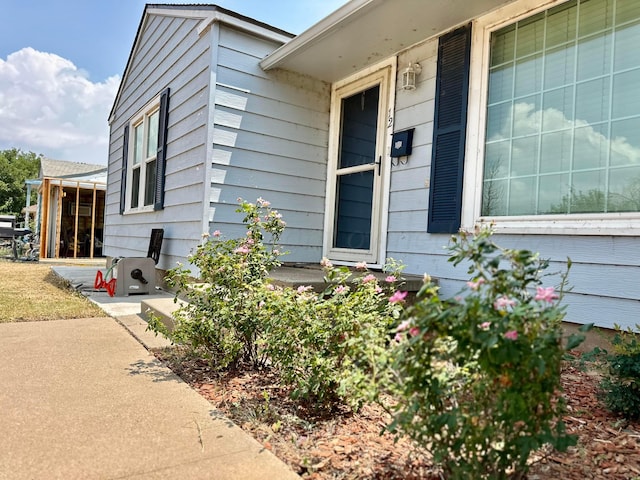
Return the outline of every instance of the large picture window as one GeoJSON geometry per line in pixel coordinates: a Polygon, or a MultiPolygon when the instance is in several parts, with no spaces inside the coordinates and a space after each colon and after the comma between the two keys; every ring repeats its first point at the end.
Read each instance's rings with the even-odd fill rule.
{"type": "Polygon", "coordinates": [[[640,2],[636,0],[572,0],[493,32],[490,38],[489,69],[480,214],[484,217],[589,214],[604,214],[640,211],[640,2]]]}

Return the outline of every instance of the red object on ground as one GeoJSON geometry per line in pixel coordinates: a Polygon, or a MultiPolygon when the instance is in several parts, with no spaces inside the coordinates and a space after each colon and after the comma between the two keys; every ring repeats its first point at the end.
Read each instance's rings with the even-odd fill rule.
{"type": "Polygon", "coordinates": [[[94,288],[100,290],[98,289],[104,288],[110,297],[112,297],[115,295],[116,285],[116,279],[112,278],[107,281],[104,280],[102,272],[98,269],[94,283],[94,288]]]}

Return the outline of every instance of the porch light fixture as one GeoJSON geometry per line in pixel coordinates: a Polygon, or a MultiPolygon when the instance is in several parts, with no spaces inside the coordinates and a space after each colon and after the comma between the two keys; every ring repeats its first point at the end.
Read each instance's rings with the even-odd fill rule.
{"type": "Polygon", "coordinates": [[[407,68],[402,71],[402,79],[401,86],[402,90],[410,91],[416,89],[416,76],[421,74],[422,69],[419,63],[412,63],[410,62],[407,68]]]}

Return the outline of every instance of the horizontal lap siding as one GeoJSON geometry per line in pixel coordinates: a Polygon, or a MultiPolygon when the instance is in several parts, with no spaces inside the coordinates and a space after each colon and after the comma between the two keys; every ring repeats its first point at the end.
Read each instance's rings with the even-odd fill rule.
{"type": "MultiPolygon", "coordinates": [[[[448,261],[449,253],[446,247],[449,242],[450,234],[426,234],[429,191],[425,181],[429,180],[433,126],[437,41],[427,42],[400,54],[398,63],[401,67],[411,61],[420,63],[423,69],[416,90],[408,92],[397,90],[394,129],[398,131],[408,128],[416,128],[414,135],[414,149],[406,164],[393,165],[391,177],[387,256],[403,261],[407,266],[405,273],[419,274],[428,273],[439,279],[442,295],[455,296],[464,286],[468,277],[466,264],[455,267],[448,261]]],[[[503,247],[526,249],[539,252],[542,258],[552,260],[548,272],[557,272],[565,269],[567,256],[573,263],[568,280],[572,289],[565,299],[568,320],[577,323],[593,323],[605,327],[612,327],[614,323],[630,326],[634,325],[640,316],[640,258],[637,254],[640,238],[602,236],[516,235],[496,235],[495,241],[503,247]]],[[[544,278],[545,285],[558,285],[558,275],[544,278]]]]}
{"type": "Polygon", "coordinates": [[[394,130],[399,131],[414,127],[413,151],[404,164],[400,163],[392,166],[390,189],[387,248],[387,256],[405,262],[407,266],[406,273],[422,273],[428,270],[436,277],[433,267],[446,260],[441,251],[441,245],[428,245],[428,238],[441,237],[448,238],[448,236],[426,234],[429,191],[427,185],[430,177],[431,149],[433,130],[437,44],[437,40],[424,43],[400,55],[398,59],[399,73],[408,62],[419,62],[423,70],[418,77],[416,89],[412,91],[397,90],[395,107],[394,130]]]}
{"type": "Polygon", "coordinates": [[[196,29],[198,20],[159,16],[150,16],[141,34],[136,52],[134,52],[119,102],[115,109],[115,119],[111,127],[108,192],[106,209],[105,254],[112,256],[146,256],[151,229],[161,227],[165,230],[159,267],[165,269],[174,267],[177,261],[183,261],[202,236],[202,200],[204,196],[204,170],[206,154],[206,128],[208,113],[208,91],[211,52],[209,31],[198,37],[196,29]],[[169,108],[169,120],[164,210],[119,216],[120,175],[122,158],[122,133],[125,123],[167,86],[171,89],[169,108]]]}
{"type": "Polygon", "coordinates": [[[317,262],[321,255],[326,173],[330,90],[327,84],[299,75],[283,71],[265,72],[259,68],[258,61],[276,48],[276,43],[267,42],[221,25],[220,33],[215,100],[210,206],[210,230],[221,230],[227,237],[244,233],[241,214],[235,212],[238,197],[252,202],[261,196],[282,214],[287,226],[282,238],[283,249],[290,252],[285,261],[302,262],[317,262]]]}

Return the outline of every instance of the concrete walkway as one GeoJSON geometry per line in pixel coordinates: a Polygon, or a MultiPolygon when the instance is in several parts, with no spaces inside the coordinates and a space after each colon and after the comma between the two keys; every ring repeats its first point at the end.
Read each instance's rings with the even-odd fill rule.
{"type": "Polygon", "coordinates": [[[294,479],[299,477],[255,440],[223,417],[203,398],[150,354],[143,344],[144,337],[149,343],[155,336],[143,330],[139,316],[132,312],[141,299],[127,297],[129,309],[119,305],[123,314],[117,317],[0,324],[0,479],[219,479],[223,480],[248,479],[294,479]],[[131,335],[131,326],[140,330],[141,339],[131,335]]]}

